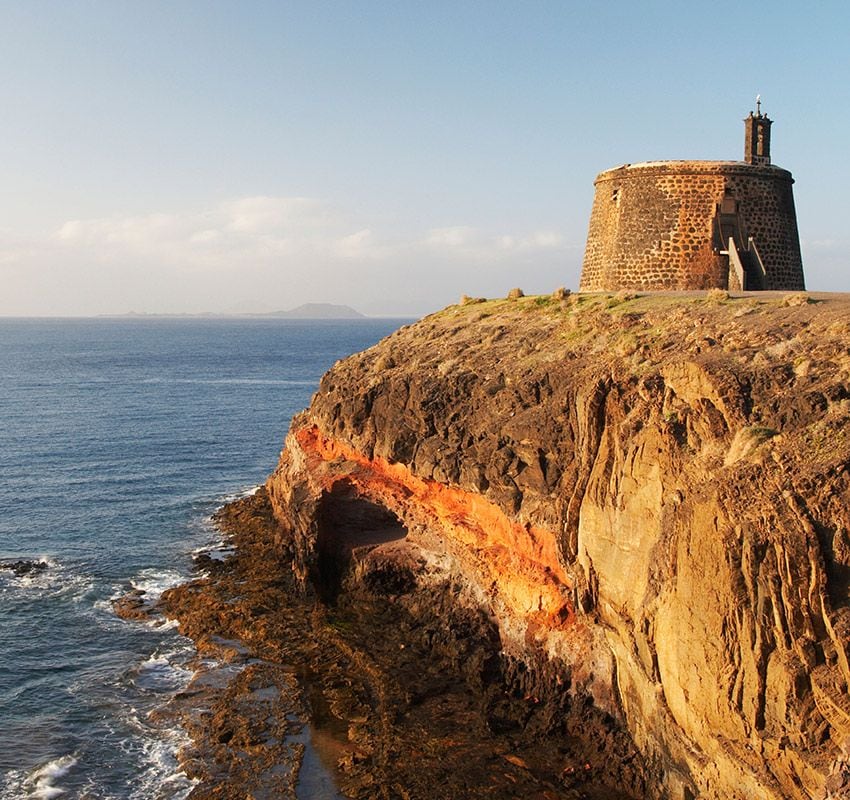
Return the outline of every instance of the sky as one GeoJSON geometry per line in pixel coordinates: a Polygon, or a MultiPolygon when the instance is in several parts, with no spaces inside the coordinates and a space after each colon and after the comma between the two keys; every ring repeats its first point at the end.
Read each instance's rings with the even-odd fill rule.
{"type": "Polygon", "coordinates": [[[850,291],[850,206],[850,4],[843,2],[581,2],[428,0],[261,2],[0,0],[0,316],[68,316],[128,313],[269,312],[312,302],[342,303],[371,315],[421,315],[455,302],[463,294],[497,298],[516,285],[529,294],[578,287],[595,174],[621,163],[660,159],[741,159],[743,122],[759,93],[772,128],[772,162],[792,171],[807,288],[822,291],[850,291]]]}

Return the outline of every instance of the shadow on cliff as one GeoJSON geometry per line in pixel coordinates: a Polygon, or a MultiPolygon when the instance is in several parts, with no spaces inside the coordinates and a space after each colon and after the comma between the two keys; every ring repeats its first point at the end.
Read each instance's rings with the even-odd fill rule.
{"type": "Polygon", "coordinates": [[[391,510],[359,493],[359,485],[341,479],[321,494],[316,512],[316,553],[309,578],[320,602],[323,640],[333,642],[338,654],[310,676],[310,703],[315,728],[337,749],[354,748],[354,754],[341,759],[338,775],[343,792],[353,797],[507,797],[530,796],[583,800],[619,800],[646,796],[647,773],[627,736],[618,730],[617,723],[571,691],[570,671],[564,664],[531,655],[521,659],[506,653],[494,615],[473,597],[461,575],[441,571],[408,536],[408,529],[391,510]],[[404,786],[404,794],[395,794],[394,786],[404,786]]]}

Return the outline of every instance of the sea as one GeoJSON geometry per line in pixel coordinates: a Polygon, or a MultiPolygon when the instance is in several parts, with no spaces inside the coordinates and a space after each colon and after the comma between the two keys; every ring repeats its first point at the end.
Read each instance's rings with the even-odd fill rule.
{"type": "Polygon", "coordinates": [[[315,321],[262,318],[127,318],[83,319],[0,319],[0,561],[40,561],[42,569],[21,575],[0,568],[0,799],[53,798],[168,800],[185,797],[193,786],[180,769],[176,752],[188,742],[184,732],[155,713],[191,679],[192,644],[173,625],[124,621],[114,615],[111,601],[135,587],[153,596],[192,577],[193,554],[222,545],[209,517],[223,502],[254,490],[275,467],[292,414],[307,406],[322,374],[339,358],[370,346],[409,320],[393,319],[315,321]]]}

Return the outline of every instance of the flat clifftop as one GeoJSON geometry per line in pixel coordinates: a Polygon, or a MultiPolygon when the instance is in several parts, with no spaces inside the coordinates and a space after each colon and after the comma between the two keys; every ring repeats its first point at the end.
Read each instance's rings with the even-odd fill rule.
{"type": "Polygon", "coordinates": [[[545,522],[554,520],[552,502],[537,502],[559,486],[556,475],[577,458],[570,446],[584,433],[576,429],[576,399],[615,392],[624,401],[624,419],[658,424],[662,432],[676,432],[683,441],[676,460],[706,469],[726,465],[734,439],[748,428],[759,428],[770,453],[793,459],[803,474],[819,475],[826,460],[844,457],[847,440],[840,425],[850,387],[850,295],[768,292],[726,298],[723,293],[675,293],[574,295],[562,301],[539,296],[453,306],[398,331],[376,346],[339,363],[325,375],[308,413],[323,429],[363,452],[411,465],[418,476],[447,480],[505,503],[504,486],[516,486],[507,509],[530,521],[545,522]],[[512,470],[489,456],[512,447],[512,470]],[[826,448],[822,426],[833,428],[826,448]],[[640,418],[651,409],[661,417],[640,418]]]}
{"type": "Polygon", "coordinates": [[[365,573],[370,561],[405,563],[420,585],[447,581],[458,587],[457,602],[494,619],[502,652],[549,675],[549,690],[575,702],[587,698],[626,731],[655,772],[657,783],[641,790],[648,798],[842,797],[850,785],[846,749],[850,741],[850,594],[850,296],[759,293],[732,297],[714,292],[524,298],[454,306],[401,329],[369,350],[338,363],[325,375],[309,409],[294,419],[281,462],[267,484],[276,519],[294,534],[296,573],[315,576],[344,523],[345,503],[356,497],[393,518],[393,542],[357,540],[349,548],[365,573]]]}

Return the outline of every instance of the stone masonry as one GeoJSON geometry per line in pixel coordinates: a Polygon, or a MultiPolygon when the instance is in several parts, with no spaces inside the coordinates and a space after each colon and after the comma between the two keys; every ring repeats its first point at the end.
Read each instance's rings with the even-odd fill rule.
{"type": "Polygon", "coordinates": [[[663,161],[626,165],[603,172],[597,177],[580,287],[581,291],[731,289],[764,289],[801,290],[805,288],[790,172],[769,164],[769,119],[760,112],[747,118],[747,161],[663,161]],[[758,152],[752,143],[758,140],[758,152]]]}

